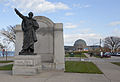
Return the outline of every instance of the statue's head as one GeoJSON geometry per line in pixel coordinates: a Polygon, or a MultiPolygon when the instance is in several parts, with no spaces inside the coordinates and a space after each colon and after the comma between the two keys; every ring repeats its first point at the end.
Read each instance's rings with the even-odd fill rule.
{"type": "Polygon", "coordinates": [[[33,17],[33,13],[31,12],[28,13],[29,18],[32,18],[33,17]]]}

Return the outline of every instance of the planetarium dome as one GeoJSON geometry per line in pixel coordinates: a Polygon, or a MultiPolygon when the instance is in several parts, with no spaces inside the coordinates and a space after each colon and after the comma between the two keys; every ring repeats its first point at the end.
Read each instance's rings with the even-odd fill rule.
{"type": "Polygon", "coordinates": [[[86,46],[87,46],[85,41],[81,39],[79,39],[75,41],[74,46],[76,50],[84,50],[82,49],[86,48],[86,46]]]}

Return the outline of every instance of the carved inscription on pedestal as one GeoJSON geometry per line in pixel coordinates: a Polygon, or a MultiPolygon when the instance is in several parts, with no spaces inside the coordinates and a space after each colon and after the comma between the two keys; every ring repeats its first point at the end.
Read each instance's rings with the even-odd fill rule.
{"type": "Polygon", "coordinates": [[[30,66],[34,65],[33,60],[16,60],[15,63],[15,65],[19,65],[26,66],[30,66]]]}

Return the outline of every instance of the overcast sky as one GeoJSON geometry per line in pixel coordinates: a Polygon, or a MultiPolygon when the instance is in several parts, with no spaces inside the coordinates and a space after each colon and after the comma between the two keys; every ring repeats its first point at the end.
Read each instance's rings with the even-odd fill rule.
{"type": "Polygon", "coordinates": [[[120,0],[0,0],[0,29],[3,28],[5,28],[10,25],[14,25],[19,24],[21,23],[21,19],[15,14],[14,9],[15,8],[16,8],[25,15],[27,15],[28,12],[31,11],[35,14],[33,15],[45,16],[49,18],[54,22],[56,22],[63,23],[64,27],[64,39],[65,45],[73,45],[76,39],[84,39],[87,43],[89,45],[97,44],[99,43],[99,39],[102,38],[109,36],[120,36],[120,0]]]}

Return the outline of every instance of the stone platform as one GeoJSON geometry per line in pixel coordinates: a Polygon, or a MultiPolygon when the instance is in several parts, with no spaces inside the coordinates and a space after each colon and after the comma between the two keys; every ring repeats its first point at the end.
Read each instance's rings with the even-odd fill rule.
{"type": "Polygon", "coordinates": [[[13,75],[34,75],[40,73],[42,70],[41,60],[41,56],[39,55],[17,55],[19,56],[15,56],[14,60],[13,71],[12,69],[13,73],[12,71],[13,75]]]}

